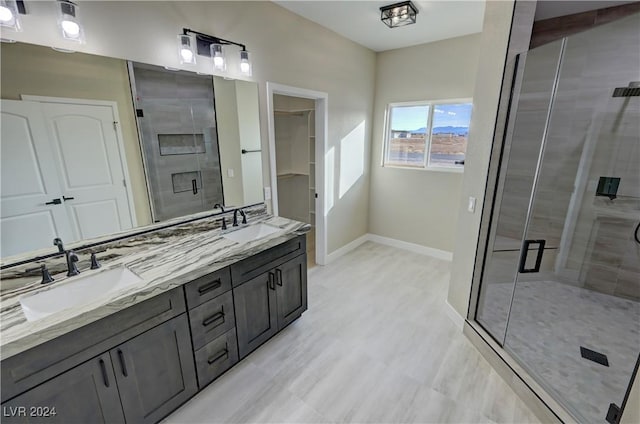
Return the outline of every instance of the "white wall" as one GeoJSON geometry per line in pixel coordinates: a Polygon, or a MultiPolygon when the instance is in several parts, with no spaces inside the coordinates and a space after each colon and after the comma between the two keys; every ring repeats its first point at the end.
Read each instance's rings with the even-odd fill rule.
{"type": "Polygon", "coordinates": [[[375,234],[450,252],[453,250],[463,173],[455,172],[381,167],[384,142],[385,113],[388,104],[394,102],[471,98],[474,93],[475,76],[479,54],[480,33],[431,43],[378,53],[376,68],[376,89],[372,146],[369,231],[375,234]]]}
{"type": "Polygon", "coordinates": [[[479,235],[481,214],[498,106],[513,12],[514,1],[504,1],[487,1],[485,8],[485,15],[479,50],[482,54],[479,60],[474,93],[474,104],[467,151],[468,160],[465,165],[461,194],[458,205],[459,213],[448,296],[448,301],[460,315],[466,317],[471,290],[476,249],[479,235]],[[475,214],[466,212],[467,200],[471,195],[477,199],[475,214]]]}
{"type": "MultiPolygon", "coordinates": [[[[324,28],[300,17],[270,2],[263,1],[177,2],[134,1],[110,2],[92,1],[80,3],[80,11],[85,28],[87,44],[79,46],[61,40],[56,27],[54,2],[27,2],[29,14],[23,17],[23,32],[17,34],[2,30],[3,36],[30,43],[76,49],[84,52],[164,66],[180,67],[177,57],[177,34],[185,27],[243,43],[252,54],[253,68],[252,80],[259,83],[263,172],[263,182],[269,184],[268,138],[266,114],[266,81],[274,82],[328,93],[328,150],[334,147],[335,163],[333,179],[336,183],[332,209],[328,211],[328,253],[367,233],[369,194],[368,170],[375,69],[375,53],[324,28]],[[341,141],[356,128],[365,128],[356,133],[365,139],[361,153],[365,165],[363,173],[342,197],[338,195],[341,141]]],[[[201,60],[196,70],[209,71],[206,61],[201,60]]],[[[229,64],[230,70],[238,61],[234,57],[229,64]]]]}

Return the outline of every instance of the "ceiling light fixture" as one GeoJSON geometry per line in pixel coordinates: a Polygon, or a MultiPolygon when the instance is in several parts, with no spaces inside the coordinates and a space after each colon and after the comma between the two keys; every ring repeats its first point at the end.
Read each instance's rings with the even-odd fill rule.
{"type": "Polygon", "coordinates": [[[63,39],[76,42],[81,44],[85,42],[83,28],[78,18],[78,6],[73,2],[65,0],[58,0],[58,25],[61,31],[63,39]]]}
{"type": "Polygon", "coordinates": [[[0,26],[11,29],[15,31],[21,31],[21,26],[19,14],[25,14],[24,7],[24,3],[21,1],[4,0],[0,0],[0,26]]]}
{"type": "Polygon", "coordinates": [[[182,64],[196,64],[195,56],[198,55],[212,57],[213,67],[214,71],[222,73],[226,71],[227,67],[227,59],[225,53],[225,46],[236,46],[241,49],[240,53],[239,72],[250,77],[252,73],[252,67],[248,52],[245,45],[185,28],[184,28],[183,33],[179,35],[180,42],[179,53],[182,64]],[[193,61],[186,60],[190,54],[185,50],[189,50],[193,55],[193,61]],[[188,46],[186,45],[183,37],[191,37],[188,46]]]}
{"type": "Polygon", "coordinates": [[[418,11],[414,4],[410,1],[404,1],[386,6],[380,7],[381,15],[381,21],[385,23],[388,27],[392,28],[404,26],[416,23],[416,16],[418,11]]]}

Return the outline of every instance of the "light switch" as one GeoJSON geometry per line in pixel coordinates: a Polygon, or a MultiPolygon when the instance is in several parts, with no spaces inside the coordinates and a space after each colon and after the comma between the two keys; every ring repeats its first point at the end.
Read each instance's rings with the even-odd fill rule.
{"type": "Polygon", "coordinates": [[[229,178],[233,178],[234,176],[234,169],[229,168],[227,171],[228,176],[229,178]]]}
{"type": "Polygon", "coordinates": [[[472,213],[475,211],[476,199],[475,197],[469,197],[468,202],[468,210],[471,214],[472,213]]]}
{"type": "Polygon", "coordinates": [[[266,200],[270,200],[271,198],[271,191],[270,187],[264,187],[264,199],[266,200]]]}

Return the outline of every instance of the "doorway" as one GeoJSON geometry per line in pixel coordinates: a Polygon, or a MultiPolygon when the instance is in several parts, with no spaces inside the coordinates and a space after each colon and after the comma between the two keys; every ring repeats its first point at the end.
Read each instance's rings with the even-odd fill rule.
{"type": "Polygon", "coordinates": [[[270,164],[272,203],[273,215],[285,217],[310,224],[311,228],[307,235],[307,245],[308,267],[326,264],[326,214],[324,210],[325,177],[324,160],[326,145],[327,121],[327,94],[267,82],[269,126],[270,164]]]}

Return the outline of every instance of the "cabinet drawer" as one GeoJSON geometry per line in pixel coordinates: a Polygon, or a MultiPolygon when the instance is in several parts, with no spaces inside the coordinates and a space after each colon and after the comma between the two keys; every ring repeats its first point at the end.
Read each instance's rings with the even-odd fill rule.
{"type": "Polygon", "coordinates": [[[234,311],[232,290],[197,307],[189,311],[189,315],[194,351],[228,331],[235,326],[235,316],[234,311]]]}
{"type": "Polygon", "coordinates": [[[239,262],[235,264],[231,265],[231,271],[233,287],[237,286],[297,256],[306,252],[306,235],[302,235],[239,262]]]}
{"type": "Polygon", "coordinates": [[[238,362],[238,353],[235,327],[222,335],[195,352],[196,367],[199,387],[201,389],[238,362]]]}
{"type": "Polygon", "coordinates": [[[227,267],[210,274],[206,275],[186,284],[185,287],[187,306],[189,309],[193,308],[226,292],[231,289],[231,276],[229,268],[227,267]]]}

